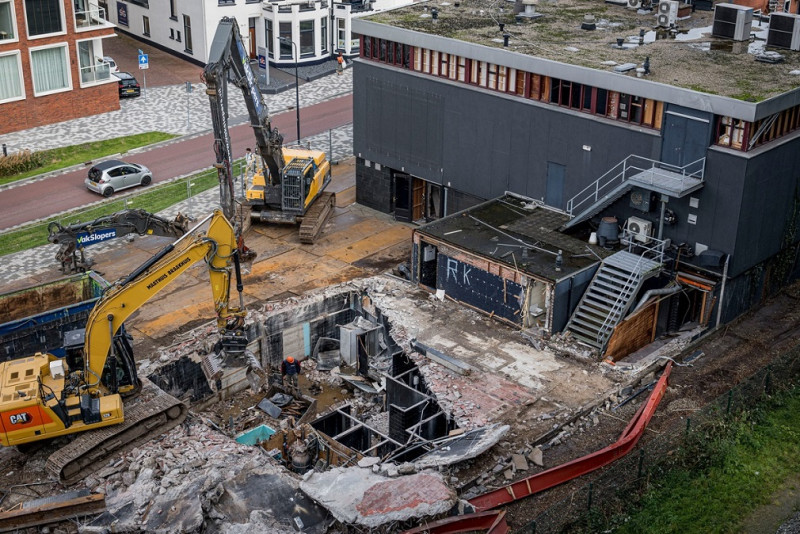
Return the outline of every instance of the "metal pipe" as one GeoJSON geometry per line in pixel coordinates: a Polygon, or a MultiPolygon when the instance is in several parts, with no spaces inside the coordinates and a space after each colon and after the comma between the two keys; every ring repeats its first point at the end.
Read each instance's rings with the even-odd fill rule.
{"type": "Polygon", "coordinates": [[[648,290],[641,298],[636,306],[631,313],[631,315],[636,312],[643,307],[648,299],[653,296],[658,295],[669,295],[678,292],[682,289],[680,285],[675,285],[659,289],[648,290]]]}
{"type": "Polygon", "coordinates": [[[723,299],[726,285],[727,275],[729,264],[730,254],[726,254],[726,260],[724,266],[722,278],[722,286],[720,292],[719,303],[717,313],[717,317],[716,321],[715,328],[719,327],[721,320],[722,309],[724,301],[723,299]]]}

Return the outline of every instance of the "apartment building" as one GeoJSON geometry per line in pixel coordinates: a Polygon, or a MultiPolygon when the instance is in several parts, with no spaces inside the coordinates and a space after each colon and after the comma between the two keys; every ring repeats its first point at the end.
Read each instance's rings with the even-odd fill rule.
{"type": "Polygon", "coordinates": [[[109,23],[103,10],[86,0],[0,0],[0,134],[11,132],[119,109],[116,79],[111,76],[107,65],[103,61],[103,40],[115,36],[113,24],[109,23]]]}

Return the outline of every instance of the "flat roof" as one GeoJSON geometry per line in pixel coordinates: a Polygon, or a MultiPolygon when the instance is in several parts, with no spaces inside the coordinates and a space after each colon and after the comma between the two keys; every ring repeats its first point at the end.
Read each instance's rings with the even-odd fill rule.
{"type": "MultiPolygon", "coordinates": [[[[479,0],[437,0],[416,3],[409,6],[368,16],[363,20],[548,60],[613,73],[615,66],[632,63],[640,67],[649,57],[650,73],[643,77],[649,81],[748,102],[759,102],[797,89],[800,84],[800,52],[766,47],[768,22],[754,15],[749,39],[741,42],[711,36],[714,11],[691,11],[692,7],[687,5],[676,22],[676,31],[656,27],[658,10],[631,9],[623,5],[595,0],[525,0],[538,16],[517,22],[515,12],[525,7],[514,2],[479,0]],[[756,60],[757,55],[766,52],[778,52],[783,58],[781,62],[771,63],[756,60]],[[592,20],[595,30],[582,29],[583,24],[592,20]],[[509,36],[508,48],[503,43],[504,32],[509,36]],[[438,18],[431,17],[434,7],[438,18]]],[[[635,69],[619,76],[636,77],[635,69]]]]}
{"type": "Polygon", "coordinates": [[[434,221],[419,228],[417,232],[515,269],[553,281],[560,280],[588,267],[613,253],[596,245],[589,245],[588,241],[558,232],[559,228],[570,219],[566,214],[533,201],[509,194],[486,202],[474,207],[434,221]],[[561,270],[556,270],[556,257],[559,250],[563,251],[561,270]]]}

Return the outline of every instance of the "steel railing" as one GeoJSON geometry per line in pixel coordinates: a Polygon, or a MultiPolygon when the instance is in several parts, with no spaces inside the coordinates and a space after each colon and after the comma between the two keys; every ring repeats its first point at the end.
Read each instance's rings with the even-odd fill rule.
{"type": "Polygon", "coordinates": [[[582,190],[567,202],[567,213],[572,218],[581,206],[594,204],[622,184],[636,176],[638,183],[642,182],[669,188],[675,190],[683,190],[704,180],[705,157],[683,166],[677,166],[635,155],[630,155],[591,184],[582,190]]]}

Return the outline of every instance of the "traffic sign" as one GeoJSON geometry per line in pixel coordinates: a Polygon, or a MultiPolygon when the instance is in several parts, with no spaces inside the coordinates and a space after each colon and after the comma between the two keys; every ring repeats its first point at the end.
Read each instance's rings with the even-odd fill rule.
{"type": "Polygon", "coordinates": [[[139,69],[148,69],[149,67],[149,63],[148,54],[141,53],[141,50],[138,56],[138,61],[139,69]]]}

